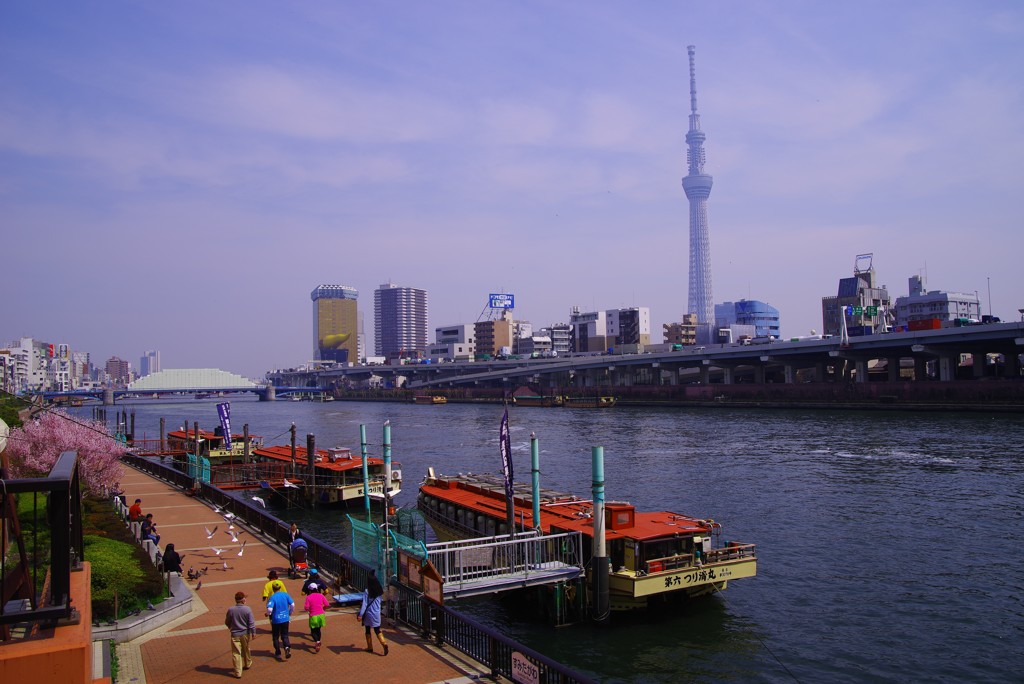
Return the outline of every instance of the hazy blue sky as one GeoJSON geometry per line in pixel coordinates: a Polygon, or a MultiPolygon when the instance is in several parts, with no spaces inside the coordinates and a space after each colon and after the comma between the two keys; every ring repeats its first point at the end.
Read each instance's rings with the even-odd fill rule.
{"type": "Polygon", "coordinates": [[[907,293],[907,277],[925,272],[928,288],[978,293],[996,315],[1015,319],[1024,302],[1021,248],[1024,241],[1024,5],[1018,2],[833,2],[772,0],[741,2],[7,2],[0,9],[0,217],[2,232],[0,344],[27,335],[91,352],[97,362],[115,354],[136,364],[144,349],[160,349],[165,368],[216,367],[252,376],[303,362],[313,354],[310,291],[321,282],[356,286],[372,353],[373,290],[388,280],[429,291],[430,327],[477,320],[491,291],[516,294],[516,316],[539,326],[568,321],[569,310],[650,306],[655,335],[686,311],[688,277],[688,206],[683,190],[688,103],[687,44],[696,45],[699,106],[714,187],[709,203],[714,301],[758,298],[779,308],[786,337],[821,328],[820,299],[852,272],[856,254],[873,252],[875,269],[893,297],[907,293]]]}

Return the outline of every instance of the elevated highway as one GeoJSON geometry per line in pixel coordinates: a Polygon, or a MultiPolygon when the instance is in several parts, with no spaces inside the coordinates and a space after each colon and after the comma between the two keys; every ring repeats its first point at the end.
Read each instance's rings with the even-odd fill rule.
{"type": "Polygon", "coordinates": [[[507,389],[524,383],[539,387],[614,387],[722,383],[867,382],[871,373],[884,372],[891,382],[909,374],[915,380],[951,381],[995,376],[1010,378],[1021,377],[1021,354],[1024,350],[1024,323],[1014,322],[896,333],[852,338],[844,345],[839,338],[774,342],[769,344],[689,347],[679,351],[625,355],[576,355],[565,358],[505,360],[429,364],[357,366],[311,371],[304,370],[278,371],[267,375],[273,385],[330,389],[359,387],[376,377],[389,386],[424,390],[469,387],[507,389]]]}

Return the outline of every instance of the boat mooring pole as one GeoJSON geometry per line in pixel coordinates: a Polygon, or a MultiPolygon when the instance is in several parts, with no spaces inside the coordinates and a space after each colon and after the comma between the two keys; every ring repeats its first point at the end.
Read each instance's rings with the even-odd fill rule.
{"type": "Polygon", "coordinates": [[[243,462],[248,463],[250,459],[250,447],[249,424],[247,423],[243,425],[243,462]]]}
{"type": "Polygon", "coordinates": [[[534,529],[539,530],[541,526],[540,519],[540,481],[539,458],[539,442],[535,434],[531,432],[531,463],[532,485],[532,502],[533,524],[534,529]]]}
{"type": "Polygon", "coordinates": [[[595,622],[602,624],[608,622],[609,612],[609,573],[610,565],[606,550],[604,504],[605,500],[604,481],[604,460],[603,447],[595,446],[592,450],[592,461],[593,527],[593,556],[591,561],[592,577],[593,610],[592,617],[595,622]]]}
{"type": "Polygon", "coordinates": [[[315,442],[315,435],[311,433],[307,433],[307,477],[305,478],[307,487],[305,492],[307,500],[310,502],[311,506],[315,506],[315,457],[316,453],[315,442]]]}
{"type": "Polygon", "coordinates": [[[161,417],[160,420],[159,434],[161,458],[163,458],[163,455],[166,450],[165,418],[161,417]]]}
{"type": "Polygon", "coordinates": [[[385,421],[383,428],[383,453],[385,473],[385,494],[389,494],[392,488],[391,465],[391,430],[389,421],[385,421]]]}
{"type": "Polygon", "coordinates": [[[367,522],[372,524],[369,492],[368,471],[367,450],[366,425],[361,423],[360,428],[361,456],[362,456],[362,478],[364,502],[367,522]]]}
{"type": "Polygon", "coordinates": [[[289,429],[290,433],[290,443],[291,449],[290,453],[291,457],[291,474],[294,479],[296,471],[296,427],[293,422],[289,429]]]}

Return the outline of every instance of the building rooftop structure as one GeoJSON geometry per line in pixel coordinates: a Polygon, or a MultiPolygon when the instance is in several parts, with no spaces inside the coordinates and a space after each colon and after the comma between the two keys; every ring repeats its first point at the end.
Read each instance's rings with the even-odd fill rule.
{"type": "Polygon", "coordinates": [[[127,389],[133,391],[154,391],[178,389],[207,389],[212,390],[250,388],[256,388],[257,384],[239,375],[217,369],[167,369],[139,379],[129,385],[127,389]]]}

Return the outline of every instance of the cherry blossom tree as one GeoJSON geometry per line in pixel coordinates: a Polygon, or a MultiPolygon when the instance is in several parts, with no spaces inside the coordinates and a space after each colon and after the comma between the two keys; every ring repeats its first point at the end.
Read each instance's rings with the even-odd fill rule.
{"type": "Polygon", "coordinates": [[[126,449],[112,437],[103,423],[73,417],[60,409],[47,411],[40,416],[11,431],[8,439],[7,452],[12,477],[40,477],[48,474],[63,451],[76,451],[78,455],[79,475],[86,490],[95,494],[101,494],[121,479],[124,471],[119,459],[126,449]]]}

